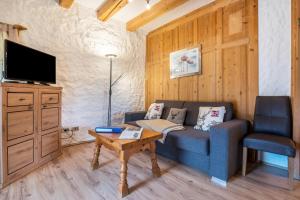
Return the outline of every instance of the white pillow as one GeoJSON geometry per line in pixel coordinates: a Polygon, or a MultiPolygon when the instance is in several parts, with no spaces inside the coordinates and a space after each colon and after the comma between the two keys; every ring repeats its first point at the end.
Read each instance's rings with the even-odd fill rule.
{"type": "Polygon", "coordinates": [[[149,108],[145,117],[145,119],[160,119],[161,117],[164,106],[164,103],[152,103],[149,108]]]}
{"type": "Polygon", "coordinates": [[[203,131],[209,131],[212,126],[219,124],[223,122],[226,111],[224,106],[220,107],[199,107],[199,112],[197,121],[197,125],[193,127],[195,129],[203,131]]]}

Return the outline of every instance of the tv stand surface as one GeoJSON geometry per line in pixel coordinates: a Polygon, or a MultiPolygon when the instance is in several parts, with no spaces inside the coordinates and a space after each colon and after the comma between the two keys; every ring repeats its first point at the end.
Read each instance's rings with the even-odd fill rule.
{"type": "Polygon", "coordinates": [[[45,89],[58,89],[62,90],[62,87],[56,86],[54,86],[50,85],[50,86],[39,84],[30,84],[23,82],[25,83],[18,83],[6,82],[2,82],[0,85],[2,87],[9,87],[24,88],[28,88],[45,89]]]}
{"type": "Polygon", "coordinates": [[[23,82],[10,80],[6,80],[2,82],[6,83],[10,83],[23,84],[37,85],[50,86],[52,86],[50,84],[42,82],[38,83],[32,82],[34,81],[29,81],[23,82]]]}
{"type": "Polygon", "coordinates": [[[19,83],[21,82],[15,81],[5,80],[4,83],[19,83]]]}
{"type": "Polygon", "coordinates": [[[40,82],[40,85],[50,86],[50,84],[46,83],[40,82]]]}

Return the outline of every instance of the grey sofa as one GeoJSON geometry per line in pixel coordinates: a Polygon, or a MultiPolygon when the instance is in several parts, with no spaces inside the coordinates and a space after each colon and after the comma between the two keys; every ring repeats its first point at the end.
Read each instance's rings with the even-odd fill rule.
{"type": "MultiPolygon", "coordinates": [[[[157,142],[157,153],[161,155],[201,171],[206,173],[211,176],[213,180],[222,184],[226,184],[230,177],[236,173],[240,169],[242,161],[242,139],[247,134],[248,128],[248,122],[245,120],[234,119],[233,108],[232,103],[208,102],[197,102],[179,101],[157,100],[156,103],[164,103],[164,108],[161,119],[166,119],[171,108],[186,108],[187,110],[186,118],[184,122],[185,130],[181,131],[174,131],[169,133],[164,143],[157,142]],[[212,127],[209,132],[203,132],[192,128],[196,124],[200,105],[201,106],[225,106],[226,110],[226,113],[224,117],[224,123],[212,127]]],[[[142,111],[140,112],[133,112],[125,113],[125,123],[136,125],[135,121],[144,119],[146,112],[142,111]]]]}

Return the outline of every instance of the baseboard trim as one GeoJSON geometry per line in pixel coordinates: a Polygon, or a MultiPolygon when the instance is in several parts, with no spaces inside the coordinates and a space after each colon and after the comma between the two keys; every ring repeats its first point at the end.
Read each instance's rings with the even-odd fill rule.
{"type": "Polygon", "coordinates": [[[227,187],[227,181],[222,180],[213,176],[212,175],[211,180],[213,183],[223,187],[227,187]]]}

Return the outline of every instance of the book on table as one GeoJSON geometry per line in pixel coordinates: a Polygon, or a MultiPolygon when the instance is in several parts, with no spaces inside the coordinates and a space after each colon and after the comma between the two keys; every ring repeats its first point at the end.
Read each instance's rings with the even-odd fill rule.
{"type": "Polygon", "coordinates": [[[124,129],[124,127],[96,127],[95,130],[96,133],[121,133],[124,129]]]}
{"type": "Polygon", "coordinates": [[[119,139],[124,139],[131,140],[135,139],[136,140],[141,138],[143,130],[143,128],[139,127],[127,127],[121,134],[119,137],[119,139]]]}

